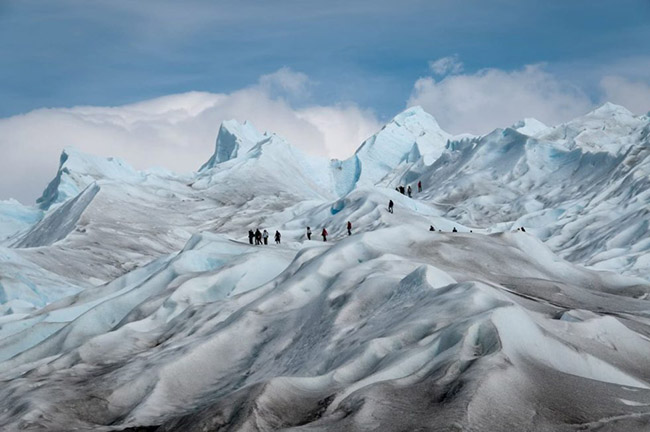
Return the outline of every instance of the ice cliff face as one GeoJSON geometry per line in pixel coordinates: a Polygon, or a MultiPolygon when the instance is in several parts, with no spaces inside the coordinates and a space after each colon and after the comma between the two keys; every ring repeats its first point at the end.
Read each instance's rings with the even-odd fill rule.
{"type": "Polygon", "coordinates": [[[650,423],[650,348],[648,327],[650,258],[650,119],[608,104],[585,116],[552,128],[530,119],[480,137],[453,138],[419,107],[402,112],[345,161],[330,161],[304,154],[277,135],[257,132],[250,124],[229,121],[220,126],[213,156],[197,173],[180,176],[160,171],[141,172],[116,159],[104,159],[65,149],[57,175],[41,197],[39,209],[29,209],[14,202],[0,202],[0,236],[10,248],[0,246],[0,423],[3,430],[259,431],[474,430],[568,431],[582,429],[645,431],[650,423]],[[281,245],[249,246],[247,230],[259,228],[282,232],[281,245]],[[412,199],[395,191],[399,184],[413,186],[412,199]],[[327,243],[317,236],[324,227],[331,233],[327,243]],[[304,237],[307,225],[315,232],[312,242],[304,237]],[[395,214],[386,212],[389,199],[395,202],[395,214]],[[347,220],[353,223],[353,236],[346,233],[347,220]]]}

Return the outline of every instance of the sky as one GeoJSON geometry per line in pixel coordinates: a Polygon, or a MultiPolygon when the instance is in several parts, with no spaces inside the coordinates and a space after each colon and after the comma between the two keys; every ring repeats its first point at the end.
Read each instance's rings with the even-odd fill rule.
{"type": "Polygon", "coordinates": [[[158,164],[177,171],[195,171],[211,154],[220,122],[225,119],[250,120],[259,129],[277,132],[310,153],[342,158],[351,155],[361,142],[407,106],[419,105],[436,117],[442,128],[452,133],[485,133],[531,116],[551,125],[582,115],[607,100],[620,104],[640,115],[650,111],[650,0],[549,0],[544,2],[529,0],[333,0],[141,1],[121,0],[0,0],[0,152],[0,199],[15,198],[29,205],[55,174],[61,149],[69,144],[94,154],[122,157],[139,169],[158,164]]]}

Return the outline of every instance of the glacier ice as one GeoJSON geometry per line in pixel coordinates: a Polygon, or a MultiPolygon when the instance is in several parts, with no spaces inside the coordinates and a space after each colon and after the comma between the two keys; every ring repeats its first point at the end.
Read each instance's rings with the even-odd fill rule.
{"type": "Polygon", "coordinates": [[[177,175],[164,170],[136,171],[120,160],[100,158],[65,149],[58,172],[35,210],[10,201],[0,205],[0,357],[0,424],[4,430],[312,430],[496,430],[647,430],[650,401],[649,284],[650,120],[608,103],[590,114],[551,128],[530,118],[483,136],[454,137],[441,130],[433,118],[416,106],[398,115],[348,159],[331,161],[302,153],[276,134],[257,132],[251,124],[228,121],[220,129],[212,157],[195,174],[177,175]],[[283,245],[250,246],[246,232],[258,228],[282,231],[283,245]],[[424,189],[410,198],[396,191],[394,186],[420,182],[424,189]],[[330,232],[329,242],[305,239],[307,225],[316,235],[323,226],[330,232]],[[353,235],[347,236],[346,221],[353,221],[353,235]],[[387,212],[388,200],[395,202],[395,214],[387,212]]]}

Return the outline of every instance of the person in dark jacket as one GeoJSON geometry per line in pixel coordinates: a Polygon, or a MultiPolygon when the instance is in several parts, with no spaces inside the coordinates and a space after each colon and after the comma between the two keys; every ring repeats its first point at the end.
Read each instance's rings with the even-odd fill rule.
{"type": "Polygon", "coordinates": [[[249,242],[252,246],[253,243],[253,240],[255,236],[255,235],[251,228],[248,233],[249,242]]]}
{"type": "Polygon", "coordinates": [[[422,185],[421,181],[418,181],[418,192],[421,192],[422,190],[422,185]]]}
{"type": "Polygon", "coordinates": [[[255,245],[261,245],[262,243],[262,234],[258,227],[255,232],[255,245]]]}
{"type": "Polygon", "coordinates": [[[327,228],[323,228],[321,235],[322,235],[324,243],[325,242],[327,241],[327,237],[328,233],[326,229],[327,228]]]}
{"type": "Polygon", "coordinates": [[[281,242],[281,235],[279,231],[277,229],[275,235],[275,240],[276,244],[280,244],[281,242]]]}
{"type": "Polygon", "coordinates": [[[394,204],[392,200],[389,200],[388,209],[389,213],[393,213],[393,208],[394,204]]]}
{"type": "Polygon", "coordinates": [[[310,227],[307,227],[306,233],[308,240],[311,240],[312,231],[311,231],[310,227]]]}
{"type": "Polygon", "coordinates": [[[348,221],[347,224],[347,230],[349,237],[351,234],[352,225],[350,221],[348,221]]]}
{"type": "Polygon", "coordinates": [[[399,189],[400,193],[404,195],[405,194],[405,190],[404,186],[401,186],[400,184],[399,189]]]}
{"type": "Polygon", "coordinates": [[[430,225],[429,231],[435,231],[435,227],[434,229],[433,225],[430,225]]]}
{"type": "Polygon", "coordinates": [[[412,197],[412,189],[410,185],[408,185],[407,189],[407,193],[408,197],[412,197]]]}
{"type": "Polygon", "coordinates": [[[458,232],[456,228],[457,227],[453,227],[452,233],[453,232],[458,232]]]}

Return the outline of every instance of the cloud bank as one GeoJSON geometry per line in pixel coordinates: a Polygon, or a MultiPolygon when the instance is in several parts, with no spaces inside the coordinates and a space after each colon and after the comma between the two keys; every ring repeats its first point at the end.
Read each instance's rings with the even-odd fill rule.
{"type": "Polygon", "coordinates": [[[582,89],[559,78],[546,70],[543,64],[528,65],[520,69],[510,71],[488,68],[472,73],[460,74],[464,65],[455,57],[446,57],[429,63],[431,71],[442,78],[424,77],[416,81],[407,105],[420,105],[437,119],[440,125],[451,133],[464,133],[485,134],[498,127],[506,127],[525,117],[533,117],[549,125],[559,124],[584,114],[603,102],[610,101],[624,106],[637,114],[645,114],[650,108],[650,86],[642,81],[631,81],[624,77],[613,75],[606,76],[600,80],[600,94],[595,100],[582,89]]]}
{"type": "Polygon", "coordinates": [[[297,109],[290,101],[308,94],[309,80],[306,75],[284,68],[274,73],[262,76],[257,84],[228,94],[193,92],[162,97],[134,104],[115,107],[80,107],[36,110],[24,115],[0,119],[0,168],[3,180],[0,184],[0,199],[15,198],[26,204],[32,204],[55,174],[60,153],[65,146],[73,146],[85,152],[99,155],[120,157],[139,169],[160,166],[180,172],[195,171],[211,156],[220,123],[226,119],[249,120],[261,131],[268,130],[284,136],[293,144],[309,153],[334,157],[348,157],[363,140],[377,131],[380,126],[373,113],[352,104],[326,106],[314,105],[297,109]]]}

